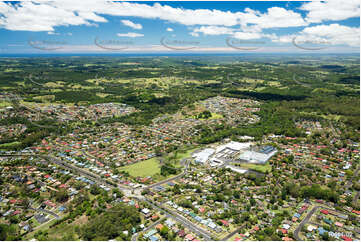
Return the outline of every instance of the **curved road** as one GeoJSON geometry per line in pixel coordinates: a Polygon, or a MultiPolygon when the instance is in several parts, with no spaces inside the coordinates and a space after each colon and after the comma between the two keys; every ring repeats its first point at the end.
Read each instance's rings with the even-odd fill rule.
{"type": "Polygon", "coordinates": [[[137,241],[137,238],[140,232],[143,232],[144,233],[153,228],[158,224],[162,222],[161,221],[164,219],[161,219],[157,220],[157,221],[153,223],[149,226],[141,231],[138,232],[132,235],[131,240],[133,241],[137,241]]]}
{"type": "Polygon", "coordinates": [[[299,241],[303,240],[299,237],[299,233],[303,226],[307,223],[309,223],[309,220],[312,216],[317,210],[318,209],[324,209],[335,212],[342,214],[342,213],[333,209],[325,207],[321,205],[318,205],[313,208],[312,209],[306,216],[298,226],[294,232],[294,238],[299,241]]]}
{"type": "Polygon", "coordinates": [[[144,188],[146,189],[150,189],[157,186],[164,184],[177,179],[181,177],[186,174],[187,174],[188,170],[189,162],[190,161],[186,162],[186,165],[182,173],[179,174],[175,176],[161,181],[157,183],[152,184],[144,188]]]}

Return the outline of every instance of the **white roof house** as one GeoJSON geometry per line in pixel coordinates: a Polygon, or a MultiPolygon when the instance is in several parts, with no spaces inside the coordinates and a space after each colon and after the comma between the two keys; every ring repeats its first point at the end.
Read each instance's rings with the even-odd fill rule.
{"type": "Polygon", "coordinates": [[[145,209],[142,209],[142,212],[145,214],[147,214],[151,211],[147,208],[143,208],[145,209]]]}
{"type": "Polygon", "coordinates": [[[312,225],[308,225],[307,230],[311,232],[316,229],[317,229],[317,226],[312,225]]]}

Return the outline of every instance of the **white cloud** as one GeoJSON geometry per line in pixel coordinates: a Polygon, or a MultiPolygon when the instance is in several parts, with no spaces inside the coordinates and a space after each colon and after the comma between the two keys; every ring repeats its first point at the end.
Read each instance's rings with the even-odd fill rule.
{"type": "Polygon", "coordinates": [[[345,1],[341,0],[333,0],[331,1],[324,1],[326,2],[314,1],[308,2],[303,4],[300,9],[307,11],[306,20],[310,23],[319,23],[326,20],[333,20],[331,21],[343,20],[354,17],[360,17],[360,0],[349,0],[345,1]]]}
{"type": "Polygon", "coordinates": [[[302,15],[291,10],[287,10],[283,8],[277,7],[268,8],[267,12],[262,14],[258,11],[253,10],[248,8],[245,9],[245,13],[242,14],[240,19],[241,25],[245,28],[263,29],[268,28],[293,27],[306,26],[307,24],[302,17],[302,15]]]}
{"type": "Polygon", "coordinates": [[[219,35],[232,34],[234,30],[234,29],[226,27],[214,26],[201,26],[201,27],[193,29],[193,33],[202,33],[205,35],[219,35]]]}
{"type": "Polygon", "coordinates": [[[343,44],[351,46],[360,46],[360,28],[350,27],[337,24],[332,24],[330,25],[321,25],[310,27],[305,28],[301,33],[306,36],[314,37],[318,39],[323,39],[327,41],[333,45],[343,45],[343,44]]]}
{"type": "Polygon", "coordinates": [[[135,29],[139,30],[142,29],[142,25],[141,24],[137,24],[129,20],[121,20],[122,24],[124,24],[124,25],[132,28],[135,29]]]}
{"type": "Polygon", "coordinates": [[[64,1],[40,2],[36,4],[31,2],[23,2],[15,4],[1,2],[0,5],[0,23],[0,27],[12,30],[37,31],[53,31],[55,26],[82,25],[90,25],[96,22],[108,22],[105,18],[99,15],[128,16],[151,19],[158,19],[190,26],[195,25],[206,25],[230,27],[240,25],[245,27],[250,24],[253,25],[258,25],[262,28],[301,26],[306,25],[301,15],[292,11],[277,7],[269,8],[266,13],[262,13],[249,9],[244,12],[238,12],[204,9],[190,9],[176,8],[166,5],[162,5],[158,3],[151,5],[127,2],[110,2],[91,0],[86,2],[82,1],[62,0],[64,1]]]}
{"type": "Polygon", "coordinates": [[[0,2],[0,27],[10,30],[37,31],[54,31],[55,26],[84,25],[91,25],[90,21],[103,22],[108,22],[105,18],[99,16],[92,12],[87,11],[83,11],[80,8],[75,14],[75,11],[68,11],[67,9],[59,8],[47,3],[42,3],[36,4],[32,2],[22,2],[18,4],[0,2]]]}
{"type": "Polygon", "coordinates": [[[144,35],[144,34],[129,32],[127,33],[118,33],[117,36],[120,37],[128,37],[132,38],[139,37],[143,37],[144,35]]]}
{"type": "MultiPolygon", "coordinates": [[[[300,10],[305,12],[306,19],[300,13],[280,7],[270,7],[264,12],[258,11],[248,8],[243,11],[236,12],[207,9],[191,9],[177,8],[157,3],[152,5],[130,2],[118,2],[91,0],[87,1],[62,0],[64,1],[41,1],[37,3],[27,1],[18,3],[16,2],[8,3],[0,1],[0,28],[18,31],[45,31],[50,34],[55,32],[54,28],[58,26],[77,26],[81,25],[94,26],[98,23],[107,22],[106,16],[135,17],[150,19],[157,19],[188,26],[193,29],[190,35],[198,38],[199,34],[210,35],[226,35],[241,39],[249,39],[268,38],[275,42],[290,43],[294,37],[303,38],[327,39],[331,44],[343,44],[353,46],[359,46],[359,29],[340,25],[322,25],[307,27],[312,23],[320,23],[324,21],[337,21],[360,16],[360,5],[359,0],[348,0],[344,2],[337,0],[322,2],[317,1],[303,3],[300,10]],[[266,29],[296,27],[306,27],[298,33],[280,36],[273,34],[266,34],[261,31],[266,29]]],[[[121,20],[123,24],[134,29],[142,29],[142,25],[134,23],[129,20],[121,20]]],[[[119,37],[140,37],[144,34],[128,32],[130,33],[118,33],[119,37]]],[[[167,28],[167,32],[172,32],[173,28],[167,28]]]]}
{"type": "Polygon", "coordinates": [[[49,35],[60,35],[60,33],[52,32],[54,31],[50,31],[46,33],[49,35]]]}
{"type": "Polygon", "coordinates": [[[334,45],[346,45],[352,47],[358,47],[360,44],[360,28],[350,27],[337,24],[332,24],[328,25],[316,25],[318,26],[307,27],[298,33],[289,35],[277,36],[268,36],[273,42],[290,43],[295,40],[301,43],[320,44],[329,46],[334,45]]]}
{"type": "Polygon", "coordinates": [[[239,39],[247,40],[254,39],[259,39],[263,37],[264,36],[260,33],[243,32],[235,32],[233,35],[234,38],[239,39]]]}

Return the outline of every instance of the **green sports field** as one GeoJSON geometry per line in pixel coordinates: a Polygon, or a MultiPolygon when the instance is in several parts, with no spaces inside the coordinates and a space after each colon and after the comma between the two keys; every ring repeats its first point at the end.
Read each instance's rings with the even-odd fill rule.
{"type": "Polygon", "coordinates": [[[136,177],[143,177],[152,176],[158,173],[160,173],[160,169],[159,162],[157,158],[152,158],[150,159],[126,166],[120,168],[121,171],[125,171],[129,173],[131,176],[136,177]]]}

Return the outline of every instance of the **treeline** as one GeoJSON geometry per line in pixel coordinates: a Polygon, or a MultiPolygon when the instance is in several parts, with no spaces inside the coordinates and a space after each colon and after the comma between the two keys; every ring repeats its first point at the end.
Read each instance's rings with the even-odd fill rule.
{"type": "Polygon", "coordinates": [[[0,241],[10,241],[19,240],[18,233],[17,225],[13,224],[7,225],[9,224],[0,224],[0,241]]]}
{"type": "Polygon", "coordinates": [[[172,164],[167,163],[161,166],[161,170],[160,174],[163,176],[167,176],[173,174],[177,174],[177,170],[179,170],[172,165],[172,164]]]}
{"type": "Polygon", "coordinates": [[[229,93],[232,96],[239,96],[239,95],[247,97],[255,98],[259,100],[268,101],[280,101],[287,100],[285,101],[298,100],[303,100],[308,96],[302,95],[290,95],[274,93],[260,92],[246,91],[234,90],[230,90],[229,93]]]}
{"type": "Polygon", "coordinates": [[[261,139],[263,135],[267,134],[271,134],[283,135],[293,137],[304,137],[305,133],[301,130],[296,127],[294,121],[297,117],[297,113],[292,112],[285,108],[280,105],[280,102],[273,102],[271,103],[267,103],[261,106],[261,110],[258,114],[261,119],[258,123],[245,126],[241,124],[237,127],[224,126],[224,125],[217,126],[212,129],[206,126],[197,126],[201,130],[197,142],[204,144],[213,143],[221,140],[228,137],[233,136],[236,138],[236,136],[245,135],[252,136],[257,139],[261,139]]]}
{"type": "Polygon", "coordinates": [[[88,223],[84,225],[81,229],[81,237],[85,240],[98,240],[96,241],[112,240],[116,238],[122,240],[130,240],[130,236],[132,233],[132,228],[140,224],[141,220],[139,213],[134,207],[121,204],[119,204],[95,217],[90,219],[88,223]],[[123,231],[128,231],[128,234],[123,233],[123,231]]]}
{"type": "Polygon", "coordinates": [[[305,186],[301,187],[300,185],[296,184],[292,184],[288,183],[283,186],[282,194],[289,195],[296,198],[298,197],[307,198],[312,198],[321,199],[332,202],[337,203],[339,199],[339,194],[334,191],[328,188],[323,188],[318,184],[313,184],[310,186],[305,186]]]}

